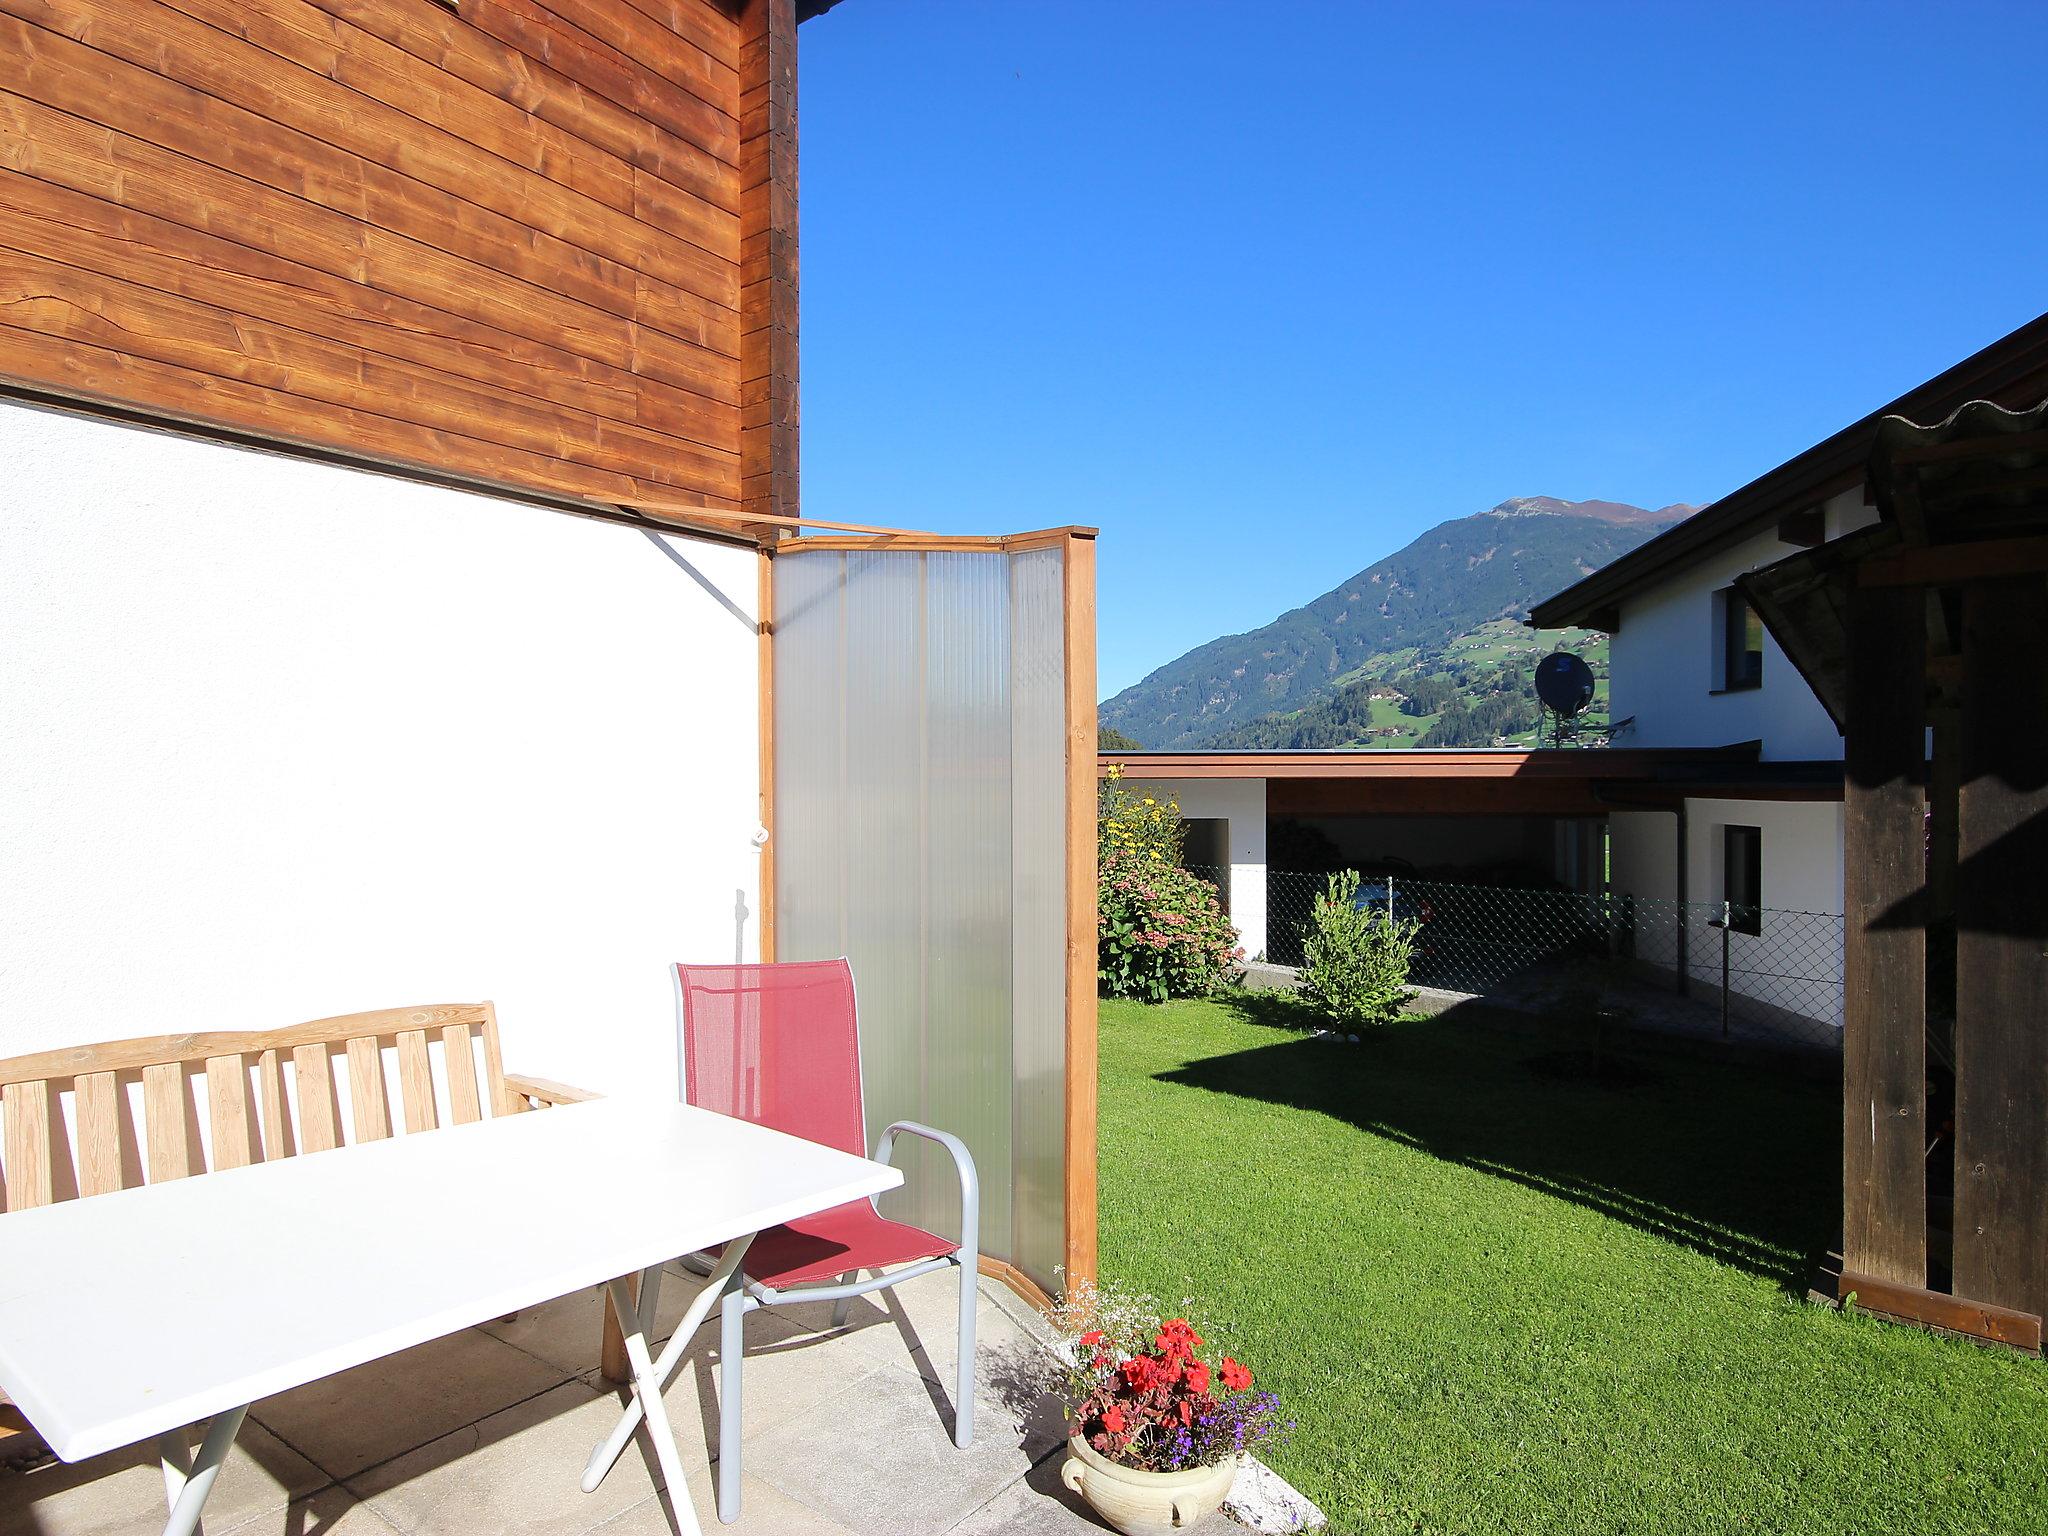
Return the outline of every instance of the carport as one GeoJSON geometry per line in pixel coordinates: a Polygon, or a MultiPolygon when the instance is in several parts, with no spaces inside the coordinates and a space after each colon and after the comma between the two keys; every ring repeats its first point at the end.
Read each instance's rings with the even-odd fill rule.
{"type": "Polygon", "coordinates": [[[1605,886],[1605,821],[1617,799],[1680,776],[1753,763],[1758,749],[1752,743],[1717,749],[1541,748],[1216,752],[1104,752],[1098,768],[1122,763],[1129,784],[1176,800],[1191,823],[1190,862],[1214,867],[1245,951],[1252,957],[1270,949],[1270,926],[1284,917],[1268,903],[1272,877],[1309,869],[1312,864],[1404,870],[1435,880],[1496,882],[1597,893],[1605,886]]]}

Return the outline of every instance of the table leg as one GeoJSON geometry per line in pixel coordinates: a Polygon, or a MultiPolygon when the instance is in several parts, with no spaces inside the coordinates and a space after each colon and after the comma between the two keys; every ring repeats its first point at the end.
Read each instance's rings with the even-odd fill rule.
{"type": "MultiPolygon", "coordinates": [[[[183,1460],[172,1456],[172,1436],[167,1436],[159,1443],[165,1470],[167,1495],[171,1495],[169,1513],[162,1536],[192,1536],[219,1470],[230,1451],[248,1410],[244,1405],[214,1417],[187,1474],[176,1463],[183,1460]],[[175,1493],[171,1487],[174,1472],[181,1473],[175,1493]]],[[[186,1443],[181,1433],[176,1438],[176,1446],[181,1453],[186,1443]]]]}
{"type": "Polygon", "coordinates": [[[164,1480],[166,1509],[174,1508],[191,1471],[191,1459],[187,1428],[182,1427],[165,1433],[159,1440],[159,1454],[164,1480]]]}
{"type": "Polygon", "coordinates": [[[614,1306],[622,1319],[625,1349],[631,1368],[634,1399],[641,1409],[668,1492],[674,1519],[681,1536],[697,1536],[699,1530],[662,1396],[663,1381],[651,1357],[638,1309],[623,1277],[609,1282],[614,1306]]]}
{"type": "MultiPolygon", "coordinates": [[[[670,1341],[651,1366],[652,1391],[656,1401],[677,1370],[695,1332],[713,1305],[718,1303],[736,1272],[754,1236],[749,1234],[726,1245],[709,1279],[686,1311],[670,1341]]],[[[585,1492],[595,1491],[625,1448],[645,1415],[636,1361],[634,1394],[609,1436],[593,1450],[580,1483],[585,1492]]],[[[637,1308],[622,1304],[623,1282],[614,1280],[612,1295],[624,1328],[641,1332],[643,1351],[650,1320],[642,1321],[637,1308]]],[[[657,1453],[666,1445],[672,1454],[674,1445],[665,1428],[655,1431],[657,1453]]],[[[677,1484],[671,1498],[681,1506],[688,1506],[687,1493],[677,1484]]]]}

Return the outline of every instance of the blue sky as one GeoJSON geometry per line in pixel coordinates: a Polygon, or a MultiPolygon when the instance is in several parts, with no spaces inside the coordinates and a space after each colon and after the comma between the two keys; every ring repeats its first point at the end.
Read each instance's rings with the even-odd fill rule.
{"type": "Polygon", "coordinates": [[[1335,4],[850,0],[802,29],[804,498],[812,516],[971,533],[1077,523],[1100,526],[1100,667],[1104,698],[1203,639],[1264,624],[1439,522],[1521,494],[1665,503],[1712,500],[2048,308],[2048,145],[2039,110],[2048,4],[1335,4]]]}

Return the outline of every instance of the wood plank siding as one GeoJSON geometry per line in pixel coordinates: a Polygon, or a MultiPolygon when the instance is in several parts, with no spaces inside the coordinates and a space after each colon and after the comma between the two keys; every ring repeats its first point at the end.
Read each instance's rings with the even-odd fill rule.
{"type": "Polygon", "coordinates": [[[785,519],[793,530],[800,509],[799,478],[797,32],[794,0],[752,0],[743,18],[743,94],[741,116],[743,401],[742,460],[744,510],[761,519],[785,519]]]}
{"type": "Polygon", "coordinates": [[[788,233],[779,274],[794,311],[794,22],[786,0],[752,0],[738,15],[712,0],[13,0],[0,0],[0,384],[511,487],[609,503],[740,512],[745,474],[773,475],[769,461],[742,467],[742,401],[749,379],[787,378],[784,451],[794,466],[794,366],[746,343],[742,233],[788,233]],[[771,44],[788,68],[780,96],[768,75],[771,44]]]}

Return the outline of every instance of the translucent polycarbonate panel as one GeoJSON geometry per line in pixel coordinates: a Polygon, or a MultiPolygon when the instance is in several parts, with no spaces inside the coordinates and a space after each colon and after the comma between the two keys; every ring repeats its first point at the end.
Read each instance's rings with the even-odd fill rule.
{"type": "MultiPolygon", "coordinates": [[[[982,1184],[982,1248],[1052,1287],[1063,1249],[1064,1025],[1064,787],[1062,553],[1057,547],[1028,552],[793,551],[776,557],[775,698],[777,957],[792,960],[848,955],[856,973],[870,1136],[895,1118],[917,1119],[962,1136],[974,1153],[982,1184]]],[[[907,1188],[884,1201],[890,1213],[942,1232],[957,1231],[958,1200],[949,1160],[930,1145],[898,1143],[907,1188]]]]}
{"type": "Polygon", "coordinates": [[[1063,552],[1056,546],[1011,556],[1011,670],[1013,1078],[1012,1219],[1017,1265],[1050,1291],[1057,1289],[1057,1269],[1064,1259],[1066,836],[1063,552]]]}

